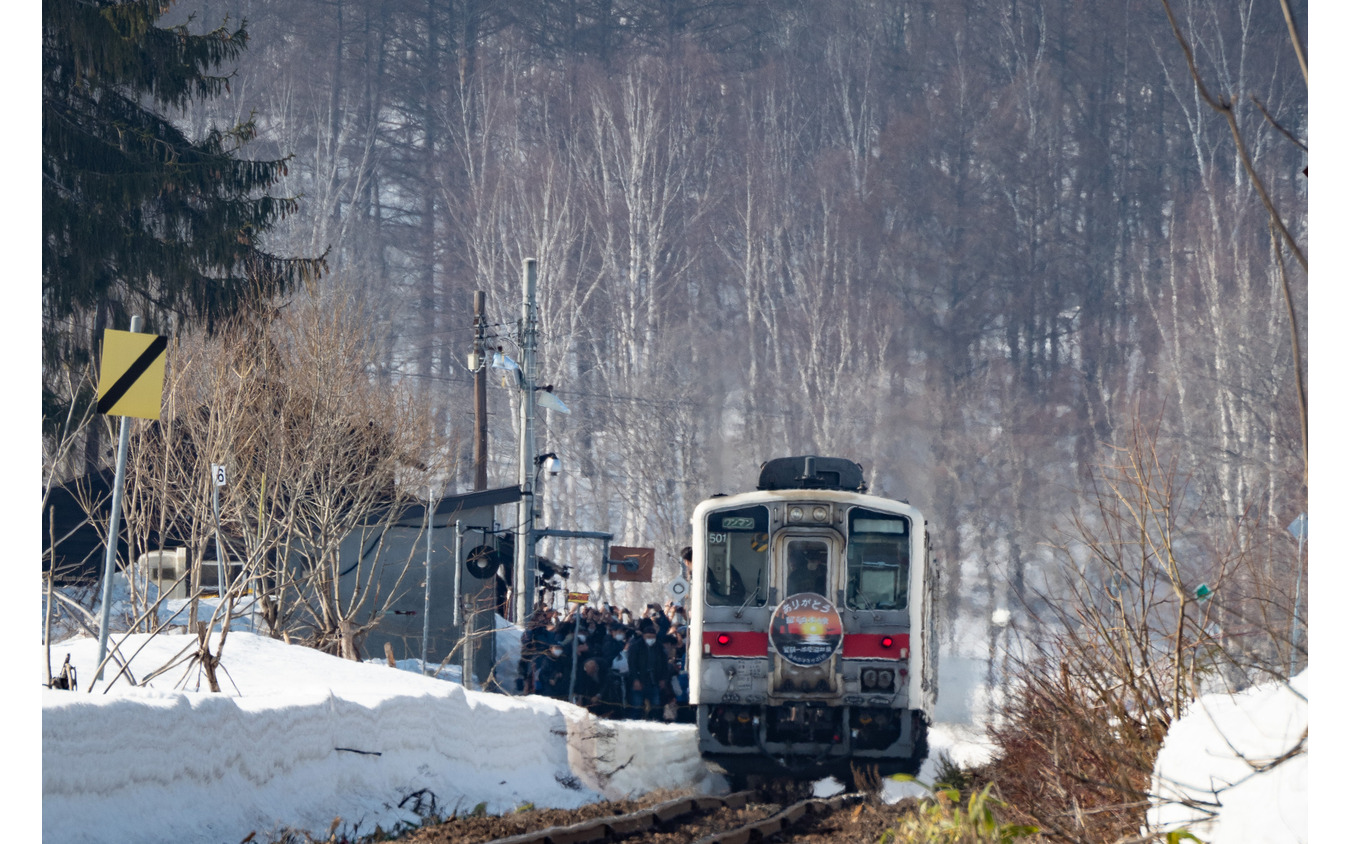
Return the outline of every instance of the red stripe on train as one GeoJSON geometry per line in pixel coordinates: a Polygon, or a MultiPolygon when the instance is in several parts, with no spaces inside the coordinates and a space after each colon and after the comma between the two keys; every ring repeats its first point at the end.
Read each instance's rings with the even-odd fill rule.
{"type": "MultiPolygon", "coordinates": [[[[769,651],[768,637],[766,633],[751,631],[704,631],[702,641],[704,654],[716,657],[765,657],[769,651]]],[[[848,634],[843,637],[843,658],[872,658],[900,660],[909,658],[909,634],[848,634]]]]}
{"type": "Polygon", "coordinates": [[[768,636],[765,632],[745,631],[704,631],[702,641],[704,654],[716,657],[767,657],[769,647],[768,636]]]}
{"type": "Polygon", "coordinates": [[[848,634],[844,635],[843,650],[843,658],[874,658],[900,660],[909,658],[909,634],[868,634],[848,634]]]}

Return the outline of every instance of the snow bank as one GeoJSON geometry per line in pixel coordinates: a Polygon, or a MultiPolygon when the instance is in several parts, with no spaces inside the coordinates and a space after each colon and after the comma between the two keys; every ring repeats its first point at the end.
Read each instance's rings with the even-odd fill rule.
{"type": "MultiPolygon", "coordinates": [[[[581,709],[542,697],[515,698],[466,690],[460,686],[375,664],[355,663],[247,633],[232,633],[226,645],[222,694],[208,694],[195,671],[168,671],[145,689],[118,683],[108,694],[43,690],[42,699],[42,840],[49,842],[237,842],[255,830],[264,842],[287,828],[321,834],[340,816],[345,829],[362,834],[420,821],[420,814],[466,812],[482,802],[490,813],[506,812],[524,803],[561,808],[671,786],[710,791],[724,784],[700,762],[692,726],[600,721],[581,709]]],[[[191,640],[185,636],[157,636],[131,664],[138,675],[159,668],[191,640]]],[[[98,642],[86,639],[61,644],[52,655],[58,664],[68,651],[84,685],[92,678],[98,642]]],[[[129,653],[147,642],[144,636],[131,636],[122,648],[129,653]]]]}
{"type": "MultiPolygon", "coordinates": [[[[42,690],[42,839],[47,842],[156,842],[188,844],[238,841],[255,831],[259,842],[274,840],[288,829],[322,838],[337,817],[343,830],[358,835],[483,806],[492,814],[525,805],[564,808],[666,788],[690,788],[707,793],[726,788],[698,756],[693,726],[598,720],[584,710],[548,698],[495,696],[378,663],[355,663],[245,632],[230,634],[220,679],[225,692],[211,695],[198,671],[185,663],[156,677],[145,687],[103,683],[92,693],[42,690]]],[[[1170,730],[1158,757],[1153,789],[1171,802],[1148,813],[1154,829],[1187,828],[1209,844],[1308,841],[1307,753],[1295,755],[1269,770],[1255,770],[1295,748],[1308,723],[1306,671],[1289,684],[1257,687],[1237,696],[1205,695],[1170,730]]],[[[946,723],[930,729],[930,757],[918,778],[931,784],[939,753],[968,766],[987,759],[992,749],[980,730],[946,723]]],[[[173,661],[196,642],[188,636],[137,636],[121,643],[137,680],[173,661]]],[[[53,646],[52,661],[58,666],[68,652],[84,687],[94,674],[97,641],[80,638],[53,646]]],[[[913,784],[888,782],[883,796],[889,803],[923,791],[913,784]]],[[[816,785],[821,794],[839,786],[827,780],[816,785]]]]}
{"type": "Polygon", "coordinates": [[[1235,695],[1204,695],[1168,731],[1155,764],[1153,787],[1156,794],[1171,802],[1150,810],[1147,821],[1155,830],[1187,829],[1209,844],[1272,844],[1308,841],[1308,757],[1306,750],[1272,765],[1299,745],[1308,725],[1308,674],[1306,670],[1287,684],[1264,684],[1235,695]]]}

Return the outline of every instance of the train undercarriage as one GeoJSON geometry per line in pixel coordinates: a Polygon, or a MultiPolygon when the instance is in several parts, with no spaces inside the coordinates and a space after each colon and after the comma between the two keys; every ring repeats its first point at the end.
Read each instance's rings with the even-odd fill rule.
{"type": "Polygon", "coordinates": [[[927,752],[927,720],[921,711],[832,705],[808,702],[772,705],[727,703],[698,706],[697,718],[701,754],[733,778],[753,775],[800,778],[833,776],[848,784],[854,766],[873,768],[881,776],[899,773],[917,774],[927,752]]]}

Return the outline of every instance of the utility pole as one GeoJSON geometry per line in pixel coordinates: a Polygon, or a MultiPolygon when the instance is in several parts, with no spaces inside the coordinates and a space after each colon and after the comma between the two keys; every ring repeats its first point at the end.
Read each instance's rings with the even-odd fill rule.
{"type": "Polygon", "coordinates": [[[535,258],[525,259],[522,280],[523,293],[520,332],[522,355],[521,370],[520,433],[518,462],[519,482],[522,496],[518,504],[519,537],[515,550],[514,582],[516,623],[523,625],[528,617],[533,586],[534,538],[533,466],[534,462],[534,406],[535,359],[537,336],[536,296],[537,274],[535,258]]]}
{"type": "Polygon", "coordinates": [[[485,292],[476,290],[473,300],[475,333],[473,352],[475,364],[474,381],[474,491],[481,491],[487,489],[487,373],[483,361],[486,329],[485,306],[485,292]]]}
{"type": "MultiPolygon", "coordinates": [[[[475,672],[486,682],[495,661],[495,640],[494,623],[498,576],[494,573],[470,598],[463,594],[463,526],[457,519],[454,538],[454,559],[455,563],[453,624],[461,637],[462,675],[465,688],[469,688],[475,672]],[[466,620],[463,610],[467,599],[469,612],[466,620]]],[[[473,298],[474,320],[474,336],[473,351],[470,357],[470,367],[474,372],[474,491],[487,489],[487,389],[485,292],[476,290],[473,298]]]]}

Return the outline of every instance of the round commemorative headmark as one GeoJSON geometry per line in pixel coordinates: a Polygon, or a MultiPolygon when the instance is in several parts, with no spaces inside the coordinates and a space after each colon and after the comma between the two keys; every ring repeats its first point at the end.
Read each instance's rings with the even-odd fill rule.
{"type": "Polygon", "coordinates": [[[843,629],[841,616],[832,603],[823,596],[810,592],[795,594],[785,599],[776,609],[770,621],[770,641],[774,649],[787,661],[797,666],[813,666],[826,661],[837,651],[842,641],[843,629]]]}

